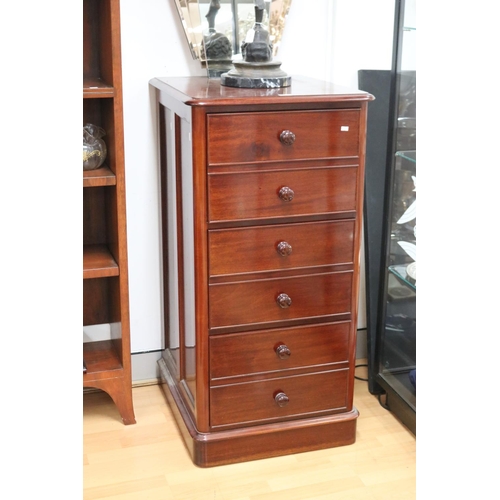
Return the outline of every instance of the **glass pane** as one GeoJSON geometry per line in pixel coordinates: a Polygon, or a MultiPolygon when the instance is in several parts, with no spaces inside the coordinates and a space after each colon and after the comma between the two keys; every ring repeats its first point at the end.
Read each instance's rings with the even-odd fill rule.
{"type": "Polygon", "coordinates": [[[392,182],[387,241],[386,270],[386,288],[385,307],[383,320],[380,365],[380,375],[385,384],[390,386],[409,406],[416,410],[416,269],[417,265],[416,242],[416,75],[415,53],[416,33],[415,0],[406,0],[404,7],[404,18],[396,79],[397,91],[396,114],[394,126],[395,148],[392,165],[392,182]]]}
{"type": "Polygon", "coordinates": [[[176,0],[176,5],[184,30],[189,48],[190,48],[192,55],[194,59],[201,59],[203,47],[201,25],[200,12],[198,4],[198,0],[176,0]]]}
{"type": "Polygon", "coordinates": [[[207,68],[209,77],[218,77],[222,73],[233,69],[231,60],[241,54],[241,45],[255,24],[255,10],[256,4],[263,5],[264,11],[263,24],[270,35],[270,39],[273,45],[273,57],[278,53],[286,20],[292,0],[175,0],[176,5],[191,53],[194,59],[200,60],[207,68]]]}
{"type": "Polygon", "coordinates": [[[415,151],[405,151],[396,153],[392,204],[391,225],[387,271],[387,289],[380,369],[382,378],[411,406],[416,407],[416,238],[416,160],[415,151]]]}

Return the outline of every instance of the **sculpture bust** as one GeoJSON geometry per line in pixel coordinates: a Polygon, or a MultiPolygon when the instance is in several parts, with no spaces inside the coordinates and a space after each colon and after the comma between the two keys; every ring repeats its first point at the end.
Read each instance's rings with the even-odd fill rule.
{"type": "Polygon", "coordinates": [[[205,17],[207,18],[209,25],[209,30],[208,35],[204,37],[204,47],[209,73],[212,76],[220,76],[221,73],[231,68],[232,46],[228,38],[224,34],[216,32],[215,25],[215,19],[221,7],[219,0],[211,0],[208,12],[205,17]]]}
{"type": "Polygon", "coordinates": [[[208,13],[207,13],[205,17],[207,18],[209,25],[209,32],[215,32],[215,18],[217,14],[221,7],[220,5],[220,1],[218,0],[211,0],[208,13]]]}
{"type": "Polygon", "coordinates": [[[249,88],[276,88],[287,87],[291,85],[291,77],[280,69],[281,62],[273,60],[273,47],[269,33],[263,26],[263,21],[265,6],[264,0],[254,0],[255,18],[255,22],[253,27],[248,33],[246,39],[241,45],[242,56],[241,60],[233,59],[234,69],[221,74],[221,85],[230,87],[249,88]]]}
{"type": "Polygon", "coordinates": [[[242,56],[245,61],[252,62],[261,62],[270,61],[272,58],[272,44],[269,36],[269,32],[265,30],[262,24],[264,12],[264,0],[255,0],[255,23],[253,29],[253,39],[249,41],[244,41],[241,46],[242,56]]]}

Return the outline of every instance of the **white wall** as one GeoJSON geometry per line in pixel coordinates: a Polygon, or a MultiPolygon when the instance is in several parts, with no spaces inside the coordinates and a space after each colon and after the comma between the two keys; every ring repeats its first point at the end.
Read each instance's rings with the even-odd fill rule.
{"type": "Polygon", "coordinates": [[[278,58],[282,60],[282,68],[291,74],[298,73],[348,86],[357,87],[357,70],[362,69],[391,69],[394,15],[394,0],[313,0],[293,0],[278,58]],[[309,48],[314,43],[313,49],[309,48]]]}
{"type": "MultiPolygon", "coordinates": [[[[156,76],[206,75],[199,62],[192,60],[173,0],[147,0],[139,4],[134,0],[121,0],[122,63],[124,100],[125,153],[126,168],[131,337],[132,353],[155,350],[163,348],[160,284],[160,269],[157,152],[156,138],[154,134],[155,106],[147,81],[156,76]]],[[[290,74],[302,74],[350,86],[357,86],[357,70],[362,69],[389,69],[391,65],[394,4],[394,0],[293,0],[278,59],[282,60],[282,68],[290,74]]],[[[364,327],[363,308],[359,326],[364,327]]]]}

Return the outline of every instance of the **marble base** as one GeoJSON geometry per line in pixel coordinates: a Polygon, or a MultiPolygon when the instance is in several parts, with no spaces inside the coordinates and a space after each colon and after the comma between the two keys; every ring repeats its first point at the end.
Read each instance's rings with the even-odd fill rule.
{"type": "Polygon", "coordinates": [[[240,88],[274,88],[287,87],[291,85],[291,77],[287,75],[284,71],[280,69],[281,61],[257,62],[233,61],[234,68],[228,72],[221,75],[221,85],[240,88]]]}

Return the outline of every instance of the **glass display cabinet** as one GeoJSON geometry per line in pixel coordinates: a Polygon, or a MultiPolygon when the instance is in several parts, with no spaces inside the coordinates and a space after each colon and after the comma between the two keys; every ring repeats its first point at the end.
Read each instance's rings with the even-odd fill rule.
{"type": "Polygon", "coordinates": [[[385,239],[382,266],[384,292],[380,299],[379,310],[377,373],[376,381],[387,394],[386,404],[412,431],[416,433],[416,108],[415,40],[416,36],[416,0],[398,1],[393,77],[392,121],[393,129],[391,144],[392,154],[389,159],[391,165],[387,178],[385,239]]]}
{"type": "Polygon", "coordinates": [[[415,57],[416,27],[416,0],[397,0],[396,4],[393,66],[391,71],[359,70],[360,87],[374,94],[379,108],[370,111],[367,138],[367,171],[365,191],[365,239],[367,295],[368,352],[369,391],[379,395],[381,403],[397,416],[412,432],[416,434],[416,147],[416,80],[415,57]],[[386,151],[380,148],[381,143],[387,143],[386,151]],[[380,124],[386,123],[384,134],[380,124]]]}

